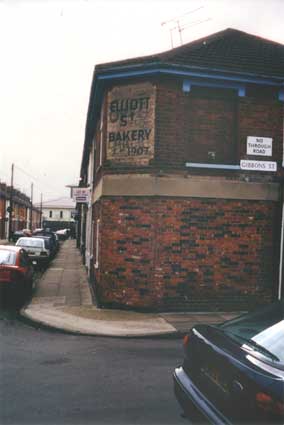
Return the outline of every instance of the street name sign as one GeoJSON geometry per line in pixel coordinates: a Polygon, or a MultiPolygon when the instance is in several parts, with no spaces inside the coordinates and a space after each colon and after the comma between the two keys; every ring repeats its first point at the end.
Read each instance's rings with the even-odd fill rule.
{"type": "Polygon", "coordinates": [[[259,171],[276,172],[277,170],[277,164],[276,162],[266,161],[246,160],[241,160],[240,163],[240,168],[243,170],[259,171]]]}

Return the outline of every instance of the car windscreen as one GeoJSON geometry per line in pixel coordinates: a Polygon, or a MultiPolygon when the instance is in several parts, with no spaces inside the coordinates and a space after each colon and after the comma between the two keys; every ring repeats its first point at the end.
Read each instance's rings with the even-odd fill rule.
{"type": "Polygon", "coordinates": [[[256,351],[257,351],[273,360],[280,362],[284,364],[284,301],[279,301],[261,309],[256,312],[242,316],[220,325],[219,328],[223,330],[229,336],[242,344],[246,344],[256,351]]]}
{"type": "Polygon", "coordinates": [[[29,248],[29,247],[36,248],[42,248],[43,244],[42,240],[40,239],[36,239],[28,238],[24,239],[22,238],[18,240],[16,245],[29,248]]]}
{"type": "Polygon", "coordinates": [[[14,252],[7,250],[0,250],[0,265],[15,265],[16,261],[16,256],[15,252],[14,252]]]}

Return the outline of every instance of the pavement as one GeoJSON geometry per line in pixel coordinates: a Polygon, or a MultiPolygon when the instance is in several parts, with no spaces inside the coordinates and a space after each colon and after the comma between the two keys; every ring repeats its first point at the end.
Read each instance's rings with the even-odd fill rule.
{"type": "Polygon", "coordinates": [[[118,337],[183,336],[192,326],[198,323],[207,323],[214,324],[238,316],[238,312],[206,312],[194,313],[190,312],[176,313],[141,313],[133,311],[99,308],[94,305],[86,270],[82,262],[82,258],[74,240],[68,239],[62,243],[58,253],[40,279],[36,282],[31,299],[21,310],[20,314],[27,320],[42,326],[76,334],[118,337]]]}

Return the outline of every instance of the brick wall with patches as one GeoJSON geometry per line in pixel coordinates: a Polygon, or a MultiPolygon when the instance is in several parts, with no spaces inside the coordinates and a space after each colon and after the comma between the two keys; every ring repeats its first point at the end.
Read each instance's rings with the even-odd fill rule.
{"type": "Polygon", "coordinates": [[[244,309],[276,298],[281,289],[280,274],[280,246],[281,216],[283,208],[283,140],[284,102],[283,75],[284,51],[282,45],[233,29],[228,29],[171,50],[153,55],[96,65],[91,88],[80,177],[82,185],[91,182],[87,178],[90,155],[95,155],[95,172],[91,183],[92,200],[95,270],[94,288],[102,305],[127,308],[169,310],[244,309]]]}
{"type": "Polygon", "coordinates": [[[277,204],[270,202],[265,203],[248,201],[155,198],[120,197],[102,200],[102,217],[100,255],[100,277],[97,281],[97,287],[102,305],[107,306],[141,309],[168,310],[189,309],[193,311],[221,309],[225,310],[245,308],[274,299],[276,290],[276,280],[275,231],[274,223],[278,213],[277,204]]]}
{"type": "Polygon", "coordinates": [[[94,287],[100,305],[145,310],[237,310],[250,308],[258,303],[262,304],[276,298],[279,261],[280,198],[266,198],[266,188],[262,199],[233,196],[210,196],[210,192],[184,196],[178,193],[168,196],[158,193],[135,196],[134,191],[142,188],[131,186],[131,176],[140,173],[158,177],[173,174],[187,178],[190,183],[191,177],[206,178],[221,185],[226,182],[242,182],[249,185],[256,183],[277,183],[277,178],[282,175],[283,125],[283,104],[277,99],[273,89],[266,89],[264,93],[249,86],[246,97],[238,97],[235,90],[196,87],[186,94],[182,89],[182,81],[166,78],[138,84],[137,88],[124,84],[121,89],[113,87],[105,92],[105,113],[101,115],[102,122],[96,126],[96,164],[95,185],[102,191],[94,200],[94,258],[96,258],[94,287]],[[272,154],[268,161],[277,161],[278,173],[223,169],[195,169],[187,167],[185,162],[233,165],[239,164],[241,159],[264,160],[263,156],[247,155],[247,136],[272,137],[272,154]],[[118,192],[104,193],[105,177],[125,175],[133,195],[118,196],[124,191],[116,185],[118,192]],[[131,117],[131,96],[136,100],[140,94],[145,100],[141,107],[145,120],[139,114],[136,122],[131,117]],[[146,146],[141,155],[133,154],[134,150],[129,149],[129,142],[133,142],[136,150],[140,147],[146,146]],[[132,120],[129,128],[124,124],[128,119],[132,120]],[[120,107],[122,115],[114,116],[120,107]],[[109,113],[115,113],[110,120],[109,113]]]}
{"type": "MultiPolygon", "coordinates": [[[[136,173],[138,168],[154,169],[163,168],[184,171],[186,162],[228,164],[239,164],[241,159],[277,161],[277,175],[283,174],[282,168],[283,142],[283,103],[277,99],[277,93],[274,88],[247,86],[247,96],[239,97],[236,90],[228,89],[216,89],[208,87],[193,87],[189,93],[185,93],[182,88],[182,80],[160,78],[160,80],[150,79],[144,82],[119,85],[105,90],[104,99],[104,111],[101,115],[101,123],[98,123],[95,140],[97,153],[96,160],[98,169],[101,155],[107,173],[118,169],[136,173]],[[248,136],[272,137],[272,158],[265,158],[261,155],[247,155],[247,140],[248,136]],[[140,97],[145,109],[136,113],[136,118],[131,120],[131,101],[140,97]]],[[[95,177],[98,183],[104,170],[100,170],[95,177]]],[[[243,169],[239,179],[243,179],[245,171],[243,169]]],[[[218,173],[230,179],[231,175],[218,173]]],[[[250,172],[249,176],[259,178],[250,172]]],[[[234,178],[239,178],[235,173],[234,178]]]]}
{"type": "Polygon", "coordinates": [[[238,97],[236,90],[193,87],[189,93],[184,93],[182,89],[182,82],[165,78],[157,83],[156,126],[156,155],[155,160],[157,165],[179,168],[184,167],[185,161],[207,163],[239,164],[240,159],[264,160],[263,156],[248,156],[246,152],[247,136],[271,137],[273,139],[272,146],[272,156],[269,160],[278,162],[278,171],[281,167],[283,147],[283,103],[278,100],[274,89],[248,86],[246,97],[238,97]]]}

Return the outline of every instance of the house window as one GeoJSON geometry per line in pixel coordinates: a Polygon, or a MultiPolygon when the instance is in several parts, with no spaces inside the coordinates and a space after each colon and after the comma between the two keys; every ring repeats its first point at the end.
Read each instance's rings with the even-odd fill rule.
{"type": "Polygon", "coordinates": [[[60,211],[60,219],[64,218],[63,217],[63,211],[60,211]]]}
{"type": "Polygon", "coordinates": [[[53,212],[51,211],[49,211],[49,218],[52,218],[53,216],[53,212]]]}
{"type": "Polygon", "coordinates": [[[236,164],[237,160],[237,150],[236,103],[237,95],[236,90],[193,87],[188,98],[188,119],[186,125],[187,126],[188,150],[187,156],[189,161],[194,163],[236,164]]]}
{"type": "Polygon", "coordinates": [[[99,266],[99,246],[100,228],[100,222],[99,218],[96,222],[96,231],[95,248],[95,268],[98,268],[99,266]]]}

